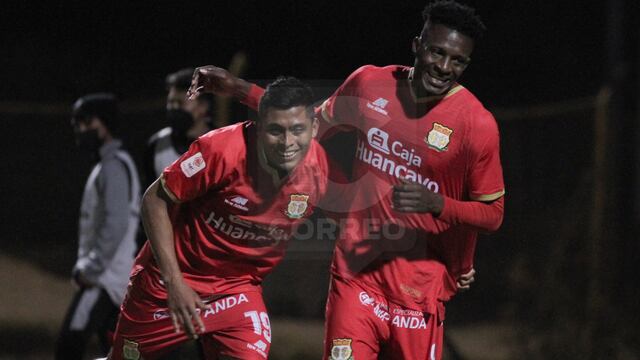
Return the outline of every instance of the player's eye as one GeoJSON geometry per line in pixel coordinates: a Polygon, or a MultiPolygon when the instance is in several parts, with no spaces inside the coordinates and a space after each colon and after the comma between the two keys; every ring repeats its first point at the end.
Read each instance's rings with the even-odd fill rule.
{"type": "Polygon", "coordinates": [[[305,127],[301,126],[296,126],[290,131],[295,135],[301,135],[306,129],[305,127]]]}
{"type": "Polygon", "coordinates": [[[441,49],[440,48],[427,46],[427,48],[426,48],[429,55],[436,58],[439,58],[445,55],[443,50],[441,49]]]}
{"type": "Polygon", "coordinates": [[[454,58],[452,61],[454,65],[455,66],[459,67],[463,67],[468,65],[470,61],[470,59],[466,58],[454,58]]]}

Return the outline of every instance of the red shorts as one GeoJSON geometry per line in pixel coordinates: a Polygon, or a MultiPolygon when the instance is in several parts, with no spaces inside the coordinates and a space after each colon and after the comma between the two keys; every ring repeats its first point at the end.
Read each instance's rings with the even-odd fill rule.
{"type": "Polygon", "coordinates": [[[323,359],[336,360],[356,359],[361,360],[392,359],[417,359],[440,360],[442,355],[443,324],[430,314],[404,308],[387,300],[384,296],[375,293],[351,281],[332,277],[326,310],[324,353],[323,359]]]}
{"type": "MultiPolygon", "coordinates": [[[[114,338],[114,343],[110,359],[140,359],[151,360],[169,353],[188,339],[184,332],[176,333],[166,306],[166,293],[158,279],[143,270],[132,277],[127,295],[123,303],[114,338]],[[165,294],[162,296],[156,296],[151,294],[165,294]]],[[[263,360],[267,358],[271,340],[271,331],[269,319],[260,291],[250,291],[220,296],[204,301],[211,306],[211,310],[199,312],[207,331],[199,336],[206,359],[216,359],[219,354],[241,359],[254,359],[263,360]]]]}

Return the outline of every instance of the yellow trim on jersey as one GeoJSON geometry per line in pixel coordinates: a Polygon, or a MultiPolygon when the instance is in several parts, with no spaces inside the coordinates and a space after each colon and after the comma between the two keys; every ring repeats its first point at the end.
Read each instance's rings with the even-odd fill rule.
{"type": "Polygon", "coordinates": [[[181,202],[170,189],[166,185],[164,176],[163,174],[160,178],[160,182],[163,189],[169,198],[175,203],[181,203],[181,202]]]}
{"type": "Polygon", "coordinates": [[[500,191],[492,194],[485,194],[474,197],[470,198],[475,201],[488,202],[496,200],[505,195],[505,191],[504,189],[500,191]]]}
{"type": "Polygon", "coordinates": [[[445,98],[449,97],[453,95],[464,88],[463,86],[458,84],[458,85],[449,90],[447,94],[446,93],[445,98]]]}

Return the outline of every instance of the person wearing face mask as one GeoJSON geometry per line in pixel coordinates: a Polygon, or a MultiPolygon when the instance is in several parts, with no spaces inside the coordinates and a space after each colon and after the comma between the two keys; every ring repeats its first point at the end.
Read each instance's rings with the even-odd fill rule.
{"type": "Polygon", "coordinates": [[[139,222],[140,186],[137,170],[131,157],[122,147],[122,142],[116,136],[118,119],[115,95],[104,93],[85,95],[77,100],[73,106],[71,122],[80,151],[98,160],[91,171],[85,186],[80,209],[78,257],[72,271],[72,280],[78,289],[66,314],[56,345],[55,359],[82,359],[90,336],[97,334],[105,356],[109,349],[111,335],[115,329],[120,304],[123,300],[136,250],[135,237],[139,222]]]}
{"type": "Polygon", "coordinates": [[[186,92],[189,88],[194,68],[185,68],[168,75],[166,79],[167,94],[166,109],[166,118],[168,125],[151,136],[148,141],[144,162],[144,166],[146,185],[150,185],[163,171],[167,167],[177,159],[186,151],[191,143],[200,136],[214,128],[212,119],[214,98],[212,94],[204,94],[193,100],[186,100],[186,92]]]}

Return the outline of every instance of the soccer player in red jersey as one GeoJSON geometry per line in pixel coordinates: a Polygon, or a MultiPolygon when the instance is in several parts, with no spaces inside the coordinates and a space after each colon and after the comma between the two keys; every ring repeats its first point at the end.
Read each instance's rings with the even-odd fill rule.
{"type": "MultiPolygon", "coordinates": [[[[317,111],[329,133],[345,126],[356,129],[357,144],[352,169],[355,198],[348,206],[349,226],[343,228],[334,253],[331,285],[326,310],[325,359],[440,359],[442,354],[444,305],[460,288],[468,287],[472,271],[477,232],[497,230],[502,222],[505,193],[499,151],[499,132],[495,120],[472,93],[457,82],[469,63],[475,40],[484,32],[484,26],[472,8],[447,0],[428,4],[423,14],[425,22],[421,34],[413,39],[414,67],[393,65],[384,67],[365,66],[355,71],[317,111]]],[[[190,93],[208,91],[240,97],[248,105],[254,107],[263,92],[258,87],[232,77],[216,68],[204,67],[196,71],[190,93]]]]}
{"type": "Polygon", "coordinates": [[[311,88],[293,78],[281,78],[269,85],[259,104],[259,121],[240,123],[209,132],[194,142],[188,151],[165,170],[160,178],[149,187],[143,199],[142,214],[149,241],[145,244],[135,262],[127,295],[123,303],[111,355],[111,359],[143,359],[174,358],[176,349],[191,338],[198,338],[205,359],[267,359],[271,340],[270,323],[261,294],[261,281],[282,259],[288,241],[297,224],[312,213],[314,207],[327,191],[330,167],[323,149],[314,139],[319,128],[313,113],[311,88]]]}

